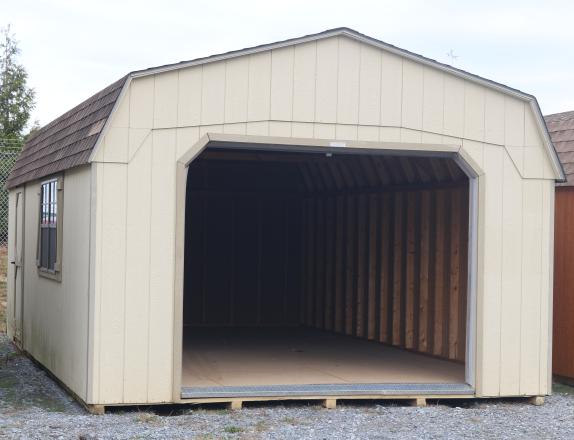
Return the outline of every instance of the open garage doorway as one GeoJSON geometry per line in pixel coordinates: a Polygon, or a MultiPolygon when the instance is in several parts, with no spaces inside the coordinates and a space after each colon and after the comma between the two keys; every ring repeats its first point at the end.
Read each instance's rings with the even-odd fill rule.
{"type": "Polygon", "coordinates": [[[469,244],[469,178],[458,165],[453,154],[432,154],[338,148],[327,149],[238,147],[224,144],[209,146],[189,164],[186,187],[182,359],[182,398],[254,395],[259,396],[337,394],[460,394],[469,393],[467,363],[469,244]]]}

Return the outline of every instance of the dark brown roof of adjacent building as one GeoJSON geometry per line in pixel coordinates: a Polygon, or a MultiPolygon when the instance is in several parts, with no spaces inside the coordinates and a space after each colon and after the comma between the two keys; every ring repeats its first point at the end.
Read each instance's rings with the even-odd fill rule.
{"type": "Polygon", "coordinates": [[[12,188],[29,181],[39,179],[70,168],[88,163],[90,155],[99,135],[112,111],[127,77],[127,75],[102,90],[40,129],[37,134],[27,141],[9,176],[6,184],[6,188],[12,188]]]}
{"type": "Polygon", "coordinates": [[[545,121],[553,143],[563,167],[566,178],[566,182],[558,183],[559,186],[574,186],[574,111],[569,111],[545,116],[545,121]]]}

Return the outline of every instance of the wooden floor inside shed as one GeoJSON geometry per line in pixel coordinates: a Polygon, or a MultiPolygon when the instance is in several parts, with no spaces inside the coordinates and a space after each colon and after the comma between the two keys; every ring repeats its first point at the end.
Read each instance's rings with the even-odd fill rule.
{"type": "Polygon", "coordinates": [[[184,331],[183,354],[182,387],[193,387],[268,385],[398,383],[465,383],[465,364],[435,358],[360,339],[309,328],[259,328],[185,327],[184,331]]]}

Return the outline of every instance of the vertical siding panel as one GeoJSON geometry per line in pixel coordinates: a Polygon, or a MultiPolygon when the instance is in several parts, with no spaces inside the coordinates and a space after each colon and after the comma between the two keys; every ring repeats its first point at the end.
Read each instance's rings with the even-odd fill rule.
{"type": "Polygon", "coordinates": [[[345,277],[346,281],[345,292],[345,332],[348,336],[353,334],[353,303],[354,299],[353,292],[355,285],[354,281],[355,275],[355,252],[354,252],[356,236],[356,207],[355,198],[352,196],[346,196],[346,206],[347,220],[346,224],[347,228],[346,235],[346,262],[345,277]]]}
{"type": "Polygon", "coordinates": [[[364,44],[361,47],[360,78],[359,83],[360,88],[359,95],[359,116],[358,123],[361,125],[369,125],[378,126],[380,120],[381,96],[381,59],[380,50],[364,44]]]}
{"type": "Polygon", "coordinates": [[[525,130],[524,119],[525,106],[524,102],[511,97],[505,96],[505,127],[504,131],[505,135],[505,145],[510,146],[524,146],[524,134],[525,130]]]}
{"type": "Polygon", "coordinates": [[[503,200],[502,191],[504,184],[503,177],[504,151],[501,147],[485,146],[484,151],[485,184],[484,193],[484,234],[482,239],[484,250],[482,279],[483,285],[481,323],[482,333],[476,335],[482,346],[482,361],[480,366],[482,389],[483,396],[497,396],[500,392],[500,340],[501,316],[500,303],[501,293],[502,243],[503,238],[502,231],[503,200]]]}
{"type": "Polygon", "coordinates": [[[377,233],[377,229],[380,222],[379,215],[379,205],[378,207],[379,197],[373,194],[368,198],[369,208],[369,229],[367,239],[367,243],[369,251],[368,256],[368,291],[367,314],[367,336],[369,340],[376,340],[377,300],[376,302],[377,274],[377,258],[378,252],[377,233]]]}
{"type": "Polygon", "coordinates": [[[361,61],[361,44],[353,40],[346,38],[340,38],[339,43],[338,72],[337,119],[337,123],[344,124],[357,124],[359,111],[359,80],[361,61]]]}
{"type": "Polygon", "coordinates": [[[309,295],[308,292],[309,267],[308,266],[309,259],[308,252],[309,245],[308,216],[308,198],[302,198],[301,203],[302,209],[300,221],[301,221],[301,257],[300,264],[301,278],[299,298],[300,305],[299,314],[299,325],[305,326],[308,324],[307,319],[307,311],[308,307],[307,303],[309,295]]]}
{"type": "Polygon", "coordinates": [[[154,111],[154,107],[153,103],[154,97],[154,90],[155,76],[149,76],[136,79],[132,81],[130,93],[130,108],[139,110],[130,112],[130,128],[149,128],[153,127],[154,111]]]}
{"type": "Polygon", "coordinates": [[[464,114],[465,118],[464,127],[464,138],[483,141],[485,134],[485,88],[481,86],[465,81],[465,109],[464,114]]]}
{"type": "Polygon", "coordinates": [[[406,293],[405,304],[405,348],[410,349],[415,349],[415,292],[416,284],[415,279],[416,239],[415,232],[416,218],[416,192],[407,192],[407,216],[405,223],[407,229],[406,234],[406,254],[405,280],[406,284],[405,289],[406,293]]]}
{"type": "Polygon", "coordinates": [[[218,62],[210,64],[203,65],[202,90],[201,125],[207,125],[223,124],[224,120],[225,100],[225,94],[226,62],[218,62]]]}
{"type": "Polygon", "coordinates": [[[315,326],[318,328],[323,328],[324,324],[325,285],[325,237],[325,201],[323,198],[319,197],[316,202],[316,239],[315,243],[316,249],[315,255],[316,259],[315,297],[315,326]]]}
{"type": "Polygon", "coordinates": [[[101,321],[99,354],[100,360],[100,402],[105,403],[114,403],[123,400],[124,361],[125,309],[125,258],[126,244],[125,240],[126,222],[126,193],[127,169],[126,165],[106,164],[103,170],[102,179],[99,183],[102,187],[101,192],[103,201],[102,236],[102,256],[101,265],[100,316],[101,321]]]}
{"type": "Polygon", "coordinates": [[[317,41],[316,91],[315,112],[316,121],[326,123],[335,123],[337,118],[337,101],[338,79],[338,56],[339,38],[331,38],[323,40],[317,41]]]}
{"type": "Polygon", "coordinates": [[[316,42],[314,42],[295,46],[294,53],[293,94],[293,121],[314,122],[315,116],[315,97],[316,75],[316,42]]]}
{"type": "Polygon", "coordinates": [[[502,236],[502,294],[500,299],[501,303],[501,327],[500,394],[505,395],[519,395],[520,347],[517,338],[521,331],[521,315],[516,311],[520,310],[522,286],[522,229],[523,217],[522,178],[516,171],[509,157],[504,154],[504,185],[501,189],[503,201],[502,236]]]}
{"type": "Polygon", "coordinates": [[[402,107],[403,62],[402,58],[381,50],[381,126],[397,127],[401,127],[402,107]]]}
{"type": "Polygon", "coordinates": [[[240,57],[226,61],[225,98],[225,108],[224,119],[225,123],[243,122],[247,120],[247,106],[248,94],[249,72],[249,60],[245,57],[240,57]]]}
{"type": "Polygon", "coordinates": [[[357,256],[355,302],[355,336],[361,337],[365,336],[365,298],[367,284],[366,281],[367,270],[366,266],[366,251],[368,212],[367,200],[364,194],[357,196],[358,200],[357,213],[358,218],[357,231],[357,245],[356,252],[357,256]]]}
{"type": "Polygon", "coordinates": [[[445,95],[444,102],[444,134],[457,137],[462,137],[464,132],[464,127],[465,81],[450,75],[445,75],[444,90],[445,95]]]}
{"type": "Polygon", "coordinates": [[[171,71],[156,76],[154,91],[154,128],[160,128],[173,127],[177,125],[178,93],[179,71],[171,71]]]}
{"type": "MultiPolygon", "coordinates": [[[[88,392],[88,396],[91,396],[93,402],[99,401],[101,394],[101,356],[102,338],[103,336],[101,331],[103,318],[102,313],[103,249],[103,210],[104,206],[103,199],[104,189],[102,184],[104,176],[104,170],[105,164],[94,162],[92,165],[94,176],[92,180],[92,198],[91,202],[95,207],[95,213],[93,214],[94,224],[92,227],[95,232],[93,266],[89,275],[94,277],[93,285],[93,289],[90,307],[93,305],[93,317],[92,340],[93,354],[91,370],[92,385],[88,392]]],[[[28,322],[24,321],[24,335],[27,335],[26,329],[28,322]]],[[[26,199],[26,207],[29,205],[26,199]]],[[[35,202],[34,206],[39,206],[35,202]]],[[[26,347],[29,352],[30,347],[26,347]]]]}
{"type": "Polygon", "coordinates": [[[444,326],[443,328],[444,316],[445,278],[445,256],[446,252],[445,247],[445,194],[443,189],[436,192],[435,207],[436,207],[434,220],[435,226],[435,235],[434,239],[435,245],[435,251],[434,258],[435,264],[433,269],[434,273],[433,308],[434,312],[433,321],[433,354],[439,356],[443,354],[444,349],[443,345],[444,333],[444,326]]]}
{"type": "Polygon", "coordinates": [[[271,51],[256,54],[249,56],[249,82],[248,87],[249,91],[248,102],[248,117],[249,121],[258,121],[270,119],[270,92],[271,70],[271,51]]]}
{"type": "Polygon", "coordinates": [[[294,57],[294,47],[288,47],[279,49],[272,50],[271,105],[271,120],[281,120],[290,121],[292,118],[293,100],[293,79],[294,57]]]}
{"type": "Polygon", "coordinates": [[[185,127],[177,130],[177,145],[176,156],[179,160],[199,139],[199,127],[185,127]]]}
{"type": "Polygon", "coordinates": [[[392,262],[391,258],[392,252],[391,228],[392,220],[392,199],[389,193],[384,193],[381,198],[381,213],[380,236],[379,246],[381,254],[379,271],[380,275],[379,323],[379,342],[390,342],[389,324],[393,321],[390,319],[389,306],[391,303],[391,276],[392,272],[391,267],[392,262]]]}
{"type": "Polygon", "coordinates": [[[148,402],[170,401],[172,396],[173,324],[173,275],[174,271],[175,181],[173,174],[176,144],[174,129],[153,132],[151,190],[151,201],[152,207],[150,221],[150,246],[151,251],[149,278],[150,297],[149,302],[149,323],[148,402]]]}
{"type": "Polygon", "coordinates": [[[442,133],[443,129],[444,105],[444,73],[432,68],[424,67],[424,87],[423,110],[423,130],[436,133],[442,133]]]}
{"type": "Polygon", "coordinates": [[[418,130],[422,130],[423,100],[423,67],[420,63],[404,60],[403,63],[403,77],[402,100],[402,126],[408,128],[418,130]]]}
{"type": "Polygon", "coordinates": [[[325,289],[324,318],[324,328],[327,330],[333,330],[334,306],[334,286],[333,282],[334,274],[334,258],[335,246],[334,224],[335,220],[334,203],[335,199],[332,197],[327,197],[325,204],[325,253],[326,251],[325,260],[325,289]]]}
{"type": "Polygon", "coordinates": [[[543,144],[540,134],[535,114],[532,110],[529,105],[524,105],[524,146],[537,146],[543,144]]]}
{"type": "Polygon", "coordinates": [[[424,352],[428,352],[428,337],[429,313],[429,278],[430,260],[430,195],[429,191],[422,191],[421,197],[420,218],[420,255],[419,288],[419,314],[418,350],[424,352]]]}
{"type": "Polygon", "coordinates": [[[314,296],[315,262],[315,224],[315,198],[310,198],[306,200],[307,212],[306,220],[307,234],[306,238],[307,242],[306,257],[307,266],[306,275],[307,279],[306,280],[306,323],[309,327],[314,325],[313,313],[314,307],[314,296]]]}
{"type": "Polygon", "coordinates": [[[345,281],[344,274],[344,254],[346,245],[344,241],[345,221],[344,198],[343,196],[337,196],[336,201],[336,217],[335,224],[336,228],[335,251],[335,311],[334,328],[336,332],[344,332],[344,286],[345,281]]]}
{"type": "Polygon", "coordinates": [[[393,287],[392,310],[392,344],[397,346],[401,344],[401,326],[404,324],[401,318],[402,315],[401,300],[403,288],[402,287],[402,263],[403,245],[402,241],[403,231],[403,198],[404,194],[397,191],[394,195],[394,220],[393,243],[394,243],[393,252],[394,261],[393,266],[393,287]]]}
{"type": "Polygon", "coordinates": [[[485,92],[485,142],[494,144],[503,145],[505,140],[505,99],[503,94],[487,89],[485,92]]]}
{"type": "Polygon", "coordinates": [[[542,236],[542,215],[541,208],[543,200],[543,181],[523,180],[523,237],[522,270],[521,334],[520,343],[521,347],[520,380],[520,394],[534,395],[539,393],[540,369],[540,324],[541,320],[540,301],[542,276],[541,257],[541,251],[543,243],[542,236]]]}
{"type": "Polygon", "coordinates": [[[180,70],[179,75],[178,106],[178,126],[190,126],[199,125],[201,118],[202,70],[203,66],[198,66],[191,68],[180,70]]]}
{"type": "Polygon", "coordinates": [[[125,345],[128,349],[124,353],[126,375],[124,379],[124,402],[147,402],[147,395],[148,341],[146,337],[148,331],[149,279],[143,274],[148,274],[150,269],[150,242],[141,238],[149,236],[150,228],[151,196],[151,165],[152,141],[150,136],[130,163],[128,171],[127,201],[126,256],[126,278],[125,345]]]}

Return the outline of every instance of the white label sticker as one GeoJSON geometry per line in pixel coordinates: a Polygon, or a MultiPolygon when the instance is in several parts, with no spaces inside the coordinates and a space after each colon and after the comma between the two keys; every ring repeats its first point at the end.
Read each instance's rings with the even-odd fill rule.
{"type": "Polygon", "coordinates": [[[332,147],[346,147],[346,143],[344,142],[331,142],[328,144],[332,147]]]}

